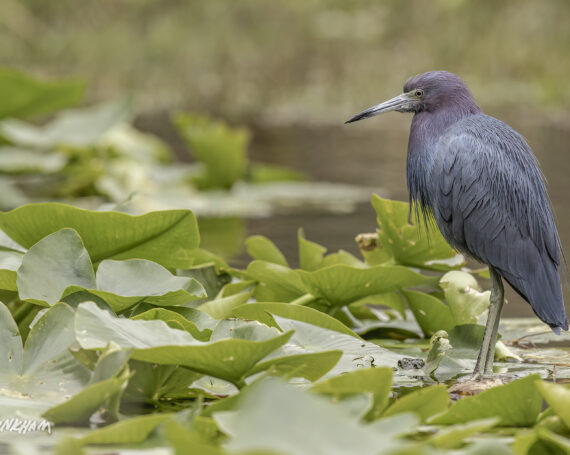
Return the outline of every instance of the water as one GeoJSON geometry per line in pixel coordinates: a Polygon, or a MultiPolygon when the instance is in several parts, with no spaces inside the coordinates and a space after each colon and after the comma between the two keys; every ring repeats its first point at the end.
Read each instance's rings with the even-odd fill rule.
{"type": "MultiPolygon", "coordinates": [[[[393,199],[407,201],[408,197],[405,180],[405,163],[410,118],[395,115],[356,124],[333,127],[308,126],[304,127],[278,127],[255,129],[250,154],[253,160],[285,165],[304,172],[315,180],[338,182],[382,188],[382,195],[393,199]]],[[[370,204],[360,204],[354,213],[343,215],[316,213],[312,211],[276,216],[266,219],[246,220],[246,235],[261,234],[272,239],[282,250],[293,266],[297,265],[297,227],[303,227],[307,238],[322,244],[332,252],[341,248],[359,255],[353,238],[360,232],[372,232],[376,229],[375,215],[370,204]]],[[[569,157],[570,123],[556,123],[540,124],[522,119],[501,117],[524,135],[536,154],[549,185],[549,191],[562,243],[570,253],[570,161],[569,157]]],[[[508,287],[506,294],[507,302],[502,315],[509,317],[533,316],[532,308],[508,287]]],[[[235,258],[234,263],[238,266],[244,266],[249,259],[243,254],[235,258]]],[[[570,292],[565,288],[565,301],[570,305],[570,292]]],[[[482,281],[482,285],[488,288],[489,282],[482,281]]]]}

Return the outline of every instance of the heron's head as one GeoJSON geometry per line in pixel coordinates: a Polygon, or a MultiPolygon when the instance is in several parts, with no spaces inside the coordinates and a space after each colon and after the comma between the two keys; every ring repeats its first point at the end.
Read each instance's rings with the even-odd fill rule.
{"type": "Polygon", "coordinates": [[[469,90],[462,80],[455,74],[445,71],[431,71],[412,77],[405,83],[403,93],[387,101],[371,107],[349,119],[346,123],[353,122],[383,113],[392,111],[417,113],[425,111],[434,112],[440,109],[447,108],[460,109],[472,114],[481,111],[473,99],[469,90]]]}

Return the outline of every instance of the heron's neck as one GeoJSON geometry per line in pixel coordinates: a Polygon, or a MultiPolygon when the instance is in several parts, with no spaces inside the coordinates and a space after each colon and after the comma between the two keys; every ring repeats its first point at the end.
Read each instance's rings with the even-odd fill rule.
{"type": "Polygon", "coordinates": [[[473,100],[472,103],[463,107],[455,106],[442,106],[434,112],[424,111],[415,114],[412,121],[409,138],[407,160],[407,183],[411,202],[418,203],[424,210],[432,207],[427,182],[433,161],[433,150],[435,143],[448,128],[461,119],[482,112],[473,100]]]}

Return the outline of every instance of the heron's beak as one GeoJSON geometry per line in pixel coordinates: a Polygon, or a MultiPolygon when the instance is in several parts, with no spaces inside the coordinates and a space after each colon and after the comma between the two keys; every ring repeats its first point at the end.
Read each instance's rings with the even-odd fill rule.
{"type": "Polygon", "coordinates": [[[344,123],[350,123],[374,116],[385,112],[396,111],[405,112],[409,111],[417,100],[410,92],[407,92],[397,96],[383,103],[376,105],[365,110],[349,119],[344,123]]]}

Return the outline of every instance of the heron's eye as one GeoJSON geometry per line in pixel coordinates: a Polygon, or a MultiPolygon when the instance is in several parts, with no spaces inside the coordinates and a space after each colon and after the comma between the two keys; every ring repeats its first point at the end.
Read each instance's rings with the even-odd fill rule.
{"type": "Polygon", "coordinates": [[[421,98],[422,97],[424,92],[420,89],[416,89],[414,92],[414,95],[419,98],[421,98]]]}

